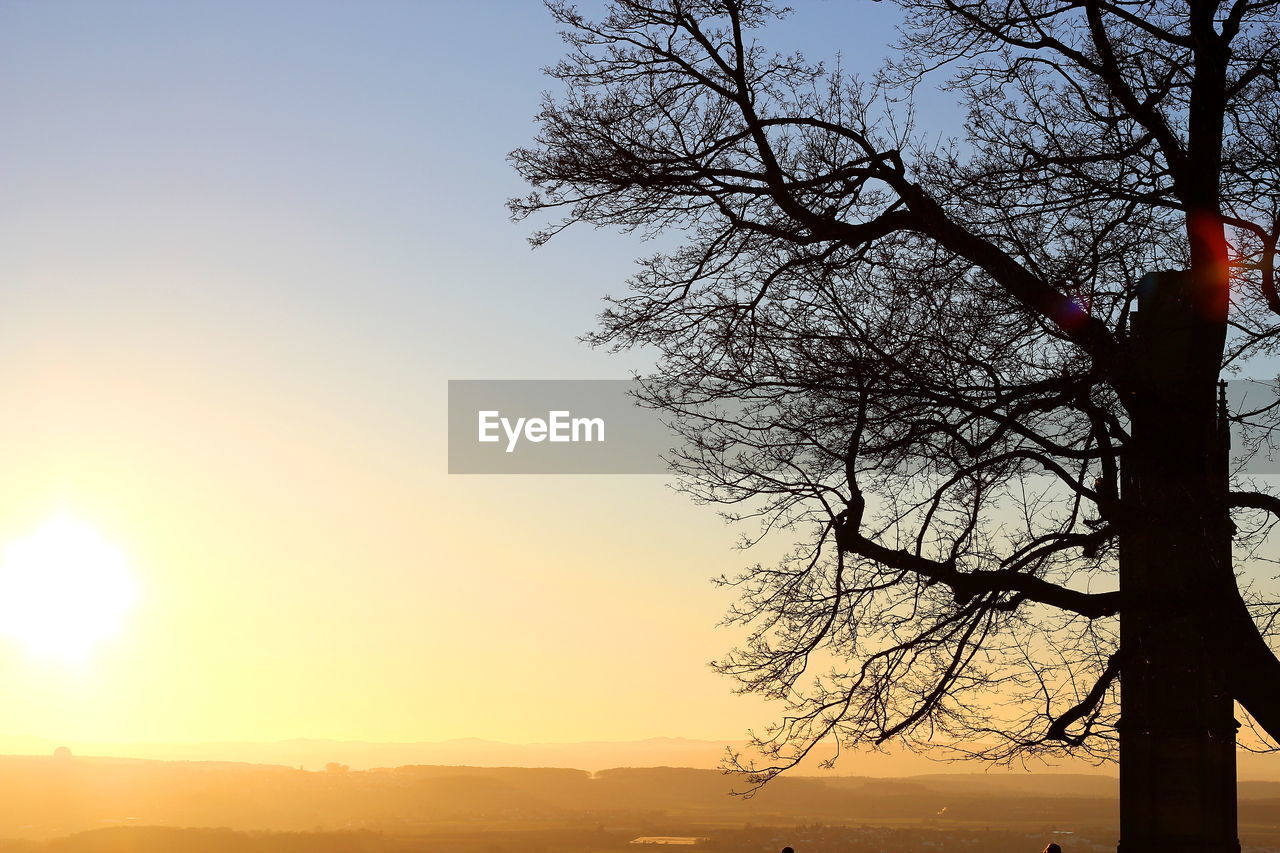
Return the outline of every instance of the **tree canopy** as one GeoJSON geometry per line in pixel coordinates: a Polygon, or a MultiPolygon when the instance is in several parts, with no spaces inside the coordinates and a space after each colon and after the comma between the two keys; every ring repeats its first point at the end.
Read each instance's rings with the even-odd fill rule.
{"type": "MultiPolygon", "coordinates": [[[[1067,752],[1106,759],[1117,741],[1120,615],[1165,593],[1121,590],[1118,577],[1126,531],[1202,525],[1208,539],[1234,514],[1235,565],[1257,555],[1280,501],[1251,486],[1227,495],[1225,466],[1205,458],[1226,440],[1218,377],[1274,355],[1280,319],[1275,273],[1280,221],[1280,35],[1275,0],[896,0],[904,14],[896,58],[871,78],[763,44],[769,23],[787,10],[754,0],[616,0],[598,20],[561,1],[548,6],[564,29],[568,55],[548,71],[562,86],[542,104],[536,141],[511,157],[535,191],[511,203],[515,217],[550,217],[536,244],[575,223],[677,235],[676,247],[644,258],[625,295],[612,299],[592,340],[606,347],[655,347],[660,367],[646,382],[645,401],[668,412],[686,441],[674,463],[691,494],[796,545],[788,557],[729,579],[741,596],[729,619],[751,627],[748,641],[717,664],[745,689],[782,700],[784,717],[756,737],[768,760],[754,771],[764,781],[826,744],[849,746],[897,741],[1003,760],[1067,752]],[[941,81],[964,103],[966,120],[946,135],[915,112],[916,92],[941,81]],[[1194,457],[1161,487],[1125,487],[1125,470],[1156,471],[1178,455],[1194,457]],[[1169,447],[1147,452],[1161,430],[1169,447]]],[[[1231,561],[1208,554],[1203,586],[1171,573],[1168,587],[1182,602],[1219,595],[1197,628],[1231,654],[1218,675],[1266,732],[1280,734],[1280,666],[1267,646],[1280,610],[1235,581],[1231,561]]],[[[1262,405],[1228,417],[1252,428],[1250,451],[1266,441],[1273,411],[1262,405]]]]}

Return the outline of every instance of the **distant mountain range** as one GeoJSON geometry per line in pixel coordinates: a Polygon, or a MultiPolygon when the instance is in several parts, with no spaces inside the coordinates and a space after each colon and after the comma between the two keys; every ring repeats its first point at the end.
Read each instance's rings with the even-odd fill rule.
{"type": "MultiPolygon", "coordinates": [[[[355,770],[412,765],[433,765],[485,767],[552,767],[594,771],[623,767],[673,767],[715,769],[723,758],[727,747],[746,752],[745,741],[716,741],[661,737],[632,741],[513,744],[474,738],[430,742],[388,743],[315,739],[294,739],[271,742],[131,743],[57,742],[39,737],[0,737],[0,755],[50,755],[57,747],[66,746],[77,756],[102,756],[173,761],[225,761],[280,765],[311,770],[321,769],[331,762],[346,765],[355,770]]],[[[989,775],[1015,774],[1020,780],[1028,777],[1024,771],[992,768],[974,762],[960,763],[939,762],[908,752],[846,754],[834,770],[825,771],[814,765],[799,768],[805,775],[887,777],[985,772],[989,775]]],[[[1280,755],[1239,754],[1239,775],[1242,780],[1280,781],[1280,755]]],[[[1074,773],[1114,777],[1115,766],[1096,767],[1080,761],[1028,767],[1037,774],[1074,773]]]]}
{"type": "MultiPolygon", "coordinates": [[[[159,760],[226,761],[282,765],[314,770],[334,761],[358,770],[409,765],[465,765],[477,767],[568,767],[592,772],[613,767],[643,767],[664,766],[712,769],[717,767],[730,743],[676,738],[656,738],[626,742],[596,742],[513,744],[475,738],[427,742],[392,743],[299,738],[272,742],[128,743],[57,742],[42,738],[0,736],[0,754],[23,755],[47,755],[60,746],[67,746],[76,756],[108,756],[159,760]]],[[[732,747],[742,749],[746,744],[735,742],[732,747]]]]}

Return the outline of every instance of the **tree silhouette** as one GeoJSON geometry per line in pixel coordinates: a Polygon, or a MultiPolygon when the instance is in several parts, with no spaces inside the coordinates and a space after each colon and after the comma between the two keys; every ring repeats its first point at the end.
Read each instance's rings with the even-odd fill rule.
{"type": "Polygon", "coordinates": [[[646,382],[645,401],[668,412],[687,442],[675,462],[688,491],[797,544],[787,558],[736,577],[742,598],[729,618],[752,627],[749,640],[718,665],[743,687],[785,702],[785,717],[756,738],[767,765],[747,768],[762,783],[827,743],[841,747],[897,741],[1007,761],[1066,752],[1121,760],[1121,844],[1128,851],[1235,851],[1235,702],[1263,735],[1280,736],[1280,664],[1267,643],[1276,605],[1246,597],[1234,571],[1280,516],[1280,500],[1262,491],[1233,491],[1228,425],[1256,427],[1251,449],[1268,434],[1273,408],[1229,412],[1218,382],[1223,371],[1274,352],[1280,327],[1275,258],[1280,229],[1280,41],[1273,0],[898,0],[906,19],[896,59],[868,82],[802,56],[767,50],[755,37],[782,9],[748,0],[616,0],[598,21],[559,1],[549,4],[569,47],[550,73],[564,88],[543,102],[536,143],[511,157],[535,192],[511,203],[514,217],[552,213],[538,244],[574,222],[679,236],[680,246],[645,259],[626,296],[610,301],[596,343],[656,348],[661,371],[646,382]],[[911,107],[915,86],[941,73],[968,110],[958,139],[930,138],[911,107]]]}

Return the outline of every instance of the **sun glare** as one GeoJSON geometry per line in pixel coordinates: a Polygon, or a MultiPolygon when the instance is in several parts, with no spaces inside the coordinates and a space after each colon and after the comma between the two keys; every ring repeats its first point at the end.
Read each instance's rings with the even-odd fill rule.
{"type": "Polygon", "coordinates": [[[103,538],[93,527],[68,516],[56,516],[32,533],[7,545],[0,561],[0,635],[18,640],[31,655],[73,663],[84,661],[98,642],[120,630],[124,615],[136,601],[139,594],[123,551],[103,538]]]}

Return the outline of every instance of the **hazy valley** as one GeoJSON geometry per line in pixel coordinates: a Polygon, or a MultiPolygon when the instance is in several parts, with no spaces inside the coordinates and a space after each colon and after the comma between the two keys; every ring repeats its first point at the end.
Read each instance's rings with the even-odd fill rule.
{"type": "MultiPolygon", "coordinates": [[[[767,853],[788,845],[860,853],[910,853],[943,845],[998,853],[1031,850],[1055,833],[1072,841],[1070,853],[1113,846],[1117,808],[1115,777],[1102,774],[939,773],[898,778],[783,776],[749,799],[730,795],[737,780],[709,769],[657,767],[599,770],[414,765],[357,771],[337,763],[318,771],[276,765],[74,757],[0,757],[0,838],[8,839],[0,850],[65,851],[384,851],[442,849],[480,853],[600,853],[641,848],[631,842],[642,835],[700,837],[697,848],[735,853],[767,853]]],[[[1242,834],[1251,850],[1280,847],[1280,781],[1243,781],[1239,786],[1242,834]]]]}

